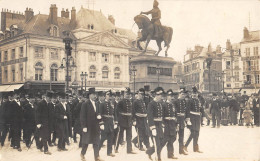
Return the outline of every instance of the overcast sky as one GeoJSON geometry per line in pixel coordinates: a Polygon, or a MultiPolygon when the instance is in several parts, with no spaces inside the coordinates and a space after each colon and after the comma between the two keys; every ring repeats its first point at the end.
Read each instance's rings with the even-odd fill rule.
{"type": "MultiPolygon", "coordinates": [[[[182,61],[187,48],[193,48],[197,44],[207,46],[210,42],[214,48],[219,44],[224,47],[227,39],[231,39],[231,43],[239,43],[243,35],[243,27],[249,27],[249,18],[250,20],[250,30],[260,30],[260,0],[158,0],[162,15],[161,24],[173,27],[173,38],[169,52],[169,56],[173,57],[176,61],[182,61]]],[[[153,4],[153,0],[95,0],[94,10],[99,10],[101,9],[105,16],[113,15],[116,21],[116,26],[124,28],[131,29],[135,32],[138,30],[136,25],[132,28],[134,22],[132,18],[142,11],[147,11],[151,9],[153,4]]],[[[33,8],[35,14],[41,13],[42,14],[49,14],[49,10],[50,4],[56,4],[58,8],[59,17],[62,8],[69,8],[71,11],[71,7],[75,5],[77,12],[83,4],[84,9],[88,7],[88,1],[93,2],[93,0],[0,0],[0,8],[5,8],[17,11],[24,12],[27,7],[33,8]]],[[[157,50],[156,42],[152,42],[150,46],[157,50]]],[[[93,5],[90,3],[89,8],[93,10],[93,5]]],[[[164,56],[164,53],[159,54],[164,56]]]]}

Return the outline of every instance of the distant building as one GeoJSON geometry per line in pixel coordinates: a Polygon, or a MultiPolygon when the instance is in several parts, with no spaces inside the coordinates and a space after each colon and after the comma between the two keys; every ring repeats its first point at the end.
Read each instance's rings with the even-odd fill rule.
{"type": "MultiPolygon", "coordinates": [[[[87,72],[87,87],[95,87],[99,90],[103,90],[112,89],[119,90],[125,87],[129,86],[129,59],[141,52],[136,47],[136,36],[131,30],[119,28],[115,26],[115,19],[110,15],[107,19],[101,11],[95,11],[82,8],[78,11],[73,7],[71,11],[62,9],[60,18],[58,15],[58,9],[56,5],[51,5],[49,15],[40,14],[34,15],[34,9],[26,8],[25,13],[13,13],[9,10],[3,9],[1,13],[0,50],[1,65],[0,70],[0,91],[4,91],[8,88],[19,88],[24,85],[24,89],[41,90],[64,90],[66,73],[64,69],[59,68],[62,64],[65,65],[64,60],[65,56],[63,37],[64,39],[64,31],[71,31],[70,37],[73,39],[72,48],[73,63],[77,66],[69,70],[70,87],[74,86],[76,91],[82,84],[80,76],[81,72],[87,72]]],[[[154,53],[154,50],[148,50],[148,54],[154,53]]]]}
{"type": "Polygon", "coordinates": [[[220,92],[222,89],[222,84],[220,79],[222,70],[222,63],[221,59],[222,54],[220,46],[217,46],[216,50],[213,51],[213,50],[210,43],[207,48],[197,45],[195,46],[194,50],[190,49],[188,49],[186,55],[184,55],[184,60],[183,64],[184,68],[184,74],[183,72],[184,77],[183,82],[186,88],[190,91],[193,86],[196,86],[200,92],[206,93],[211,92],[220,92]],[[209,57],[212,61],[210,67],[210,71],[207,65],[207,61],[209,57]]]}
{"type": "Polygon", "coordinates": [[[226,48],[224,53],[222,56],[222,70],[223,70],[222,74],[224,82],[223,81],[224,91],[227,93],[236,93],[240,92],[243,84],[243,72],[241,72],[243,67],[243,64],[241,60],[240,48],[240,44],[231,44],[230,40],[227,40],[226,44],[226,48]]]}
{"type": "Polygon", "coordinates": [[[244,28],[242,41],[240,43],[241,49],[241,53],[243,65],[243,86],[242,90],[247,92],[247,94],[260,92],[259,91],[260,87],[260,66],[259,68],[260,56],[259,52],[260,44],[260,30],[254,31],[250,31],[246,28],[244,28]]]}

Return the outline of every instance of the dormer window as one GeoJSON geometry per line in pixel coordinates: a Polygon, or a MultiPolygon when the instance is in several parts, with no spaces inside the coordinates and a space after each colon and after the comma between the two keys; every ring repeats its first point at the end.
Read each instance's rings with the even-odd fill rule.
{"type": "Polygon", "coordinates": [[[4,34],[1,30],[0,33],[0,41],[4,39],[4,34]]]}
{"type": "Polygon", "coordinates": [[[53,25],[49,28],[49,30],[50,36],[57,37],[59,37],[59,28],[57,26],[53,25]]]}
{"type": "Polygon", "coordinates": [[[10,38],[11,37],[11,33],[9,28],[6,28],[5,33],[5,38],[10,38]]]}
{"type": "Polygon", "coordinates": [[[18,31],[18,26],[16,25],[11,25],[10,28],[11,37],[15,37],[13,36],[17,35],[18,31]]]}

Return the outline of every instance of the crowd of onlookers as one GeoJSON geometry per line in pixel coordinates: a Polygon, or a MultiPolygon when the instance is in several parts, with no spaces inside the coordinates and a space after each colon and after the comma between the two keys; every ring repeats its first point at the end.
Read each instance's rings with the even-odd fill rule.
{"type": "Polygon", "coordinates": [[[247,95],[245,92],[243,95],[237,94],[233,94],[235,95],[230,94],[228,95],[224,94],[219,95],[215,94],[205,97],[205,113],[207,120],[207,125],[209,126],[211,121],[213,122],[213,126],[216,126],[214,125],[214,121],[215,119],[219,127],[221,123],[223,126],[233,125],[237,125],[242,126],[246,125],[247,127],[252,126],[252,127],[257,126],[259,126],[259,117],[260,109],[259,111],[260,99],[260,94],[255,94],[247,95]],[[217,109],[220,109],[218,110],[213,110],[217,107],[214,106],[218,106],[217,109]]]}

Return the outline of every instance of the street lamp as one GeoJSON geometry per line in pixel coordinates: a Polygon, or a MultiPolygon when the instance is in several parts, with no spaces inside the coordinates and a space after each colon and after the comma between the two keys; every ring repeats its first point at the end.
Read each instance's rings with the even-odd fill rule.
{"type": "Polygon", "coordinates": [[[224,93],[224,88],[225,90],[224,81],[225,76],[224,75],[226,74],[225,71],[221,71],[223,72],[220,74],[222,74],[222,78],[223,88],[223,95],[224,93]]]}
{"type": "Polygon", "coordinates": [[[159,86],[159,82],[160,70],[159,65],[157,65],[156,70],[158,78],[158,88],[159,86]]]}
{"type": "Polygon", "coordinates": [[[86,84],[87,76],[88,76],[87,72],[83,73],[83,71],[80,75],[82,82],[82,90],[83,88],[83,81],[85,78],[85,92],[86,90],[86,84]]]}
{"type": "Polygon", "coordinates": [[[210,55],[209,54],[207,60],[206,58],[207,67],[209,71],[209,76],[208,74],[209,80],[209,94],[211,91],[211,86],[210,88],[211,84],[211,82],[210,78],[211,80],[210,76],[211,78],[210,69],[212,63],[212,59],[210,55]]]}
{"type": "Polygon", "coordinates": [[[218,92],[220,92],[220,88],[219,87],[220,87],[219,83],[220,85],[221,75],[220,73],[216,73],[218,74],[214,77],[217,79],[218,83],[218,88],[217,87],[218,92]]]}
{"type": "Polygon", "coordinates": [[[69,78],[69,68],[76,68],[76,65],[74,59],[71,55],[71,51],[72,49],[71,44],[73,40],[69,37],[70,31],[64,31],[63,34],[65,35],[65,39],[64,37],[63,41],[65,44],[65,49],[66,57],[62,59],[62,63],[61,64],[60,69],[62,69],[66,68],[66,74],[65,80],[66,82],[65,91],[66,93],[69,89],[69,80],[70,82],[71,78],[69,78]],[[64,60],[66,65],[65,67],[64,65],[64,60]]]}
{"type": "Polygon", "coordinates": [[[134,89],[133,90],[135,94],[135,79],[137,70],[134,65],[131,70],[131,74],[133,75],[134,79],[134,89]]]}

